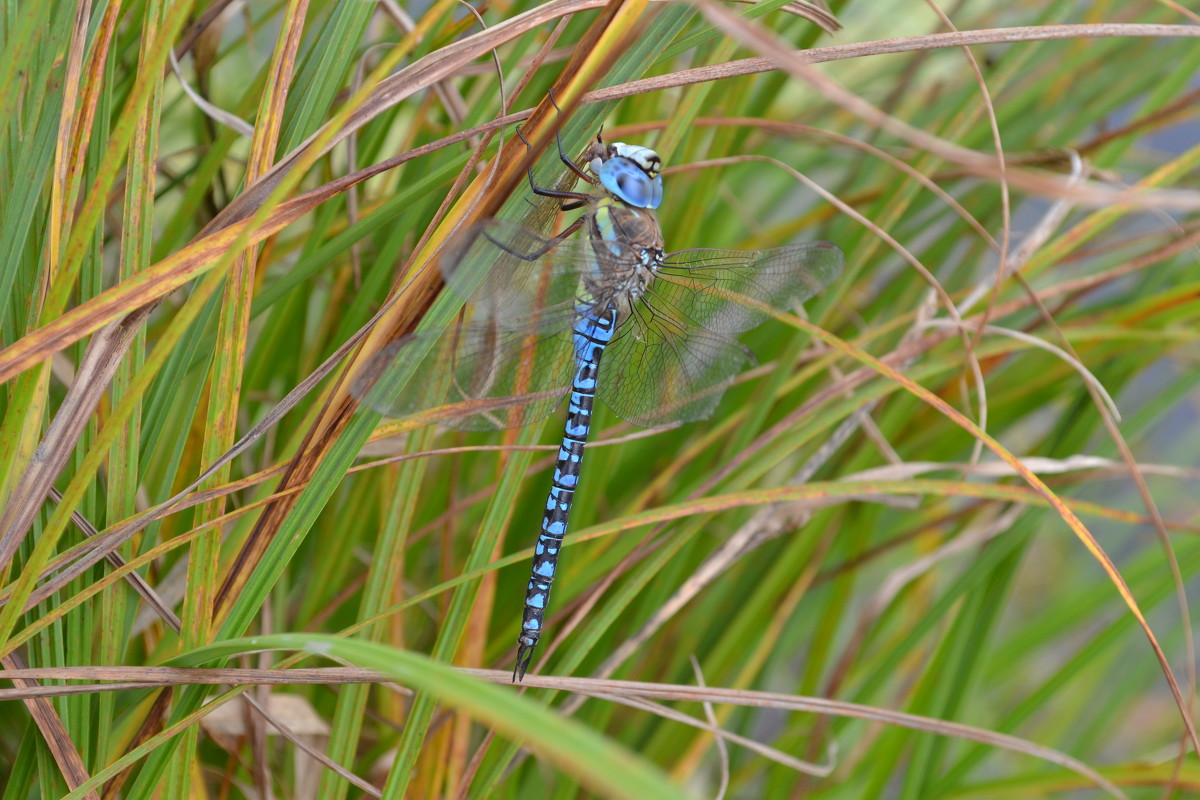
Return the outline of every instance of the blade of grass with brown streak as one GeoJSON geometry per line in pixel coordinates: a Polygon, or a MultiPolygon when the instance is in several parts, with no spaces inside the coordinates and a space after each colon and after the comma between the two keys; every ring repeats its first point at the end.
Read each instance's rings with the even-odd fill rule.
{"type": "MultiPolygon", "coordinates": [[[[236,441],[252,300],[256,282],[258,247],[252,245],[237,256],[227,275],[216,328],[216,344],[209,381],[201,457],[203,464],[215,463],[236,441]]],[[[286,6],[268,70],[265,90],[258,108],[244,182],[251,185],[271,167],[278,146],[288,88],[292,85],[296,59],[308,7],[308,0],[292,0],[286,6]]],[[[214,527],[193,541],[188,553],[187,586],[182,615],[181,648],[195,648],[211,642],[215,599],[220,584],[219,563],[222,528],[214,527]]],[[[193,763],[200,736],[199,726],[188,729],[172,764],[172,776],[164,797],[183,800],[191,796],[193,763]]],[[[193,525],[201,526],[222,514],[226,506],[222,497],[196,508],[193,525]]],[[[231,467],[227,463],[210,477],[208,486],[220,485],[228,480],[231,467]]]]}
{"type": "MultiPolygon", "coordinates": [[[[151,263],[150,247],[154,237],[152,212],[157,184],[162,84],[159,80],[146,111],[138,121],[130,147],[126,178],[127,192],[122,210],[122,240],[119,279],[128,279],[151,263]]],[[[141,471],[140,446],[143,437],[141,397],[132,392],[133,377],[145,359],[146,337],[140,332],[133,340],[126,357],[114,372],[110,397],[112,403],[130,402],[133,406],[128,422],[108,453],[107,466],[108,485],[104,505],[104,519],[121,519],[135,512],[141,471]]],[[[116,3],[106,11],[104,28],[93,49],[86,88],[100,97],[87,105],[89,124],[80,127],[83,132],[91,132],[92,117],[98,128],[92,144],[92,164],[97,163],[106,134],[113,101],[113,87],[104,78],[105,57],[113,42],[118,15],[116,3]]],[[[98,664],[121,664],[128,645],[132,619],[130,599],[121,585],[101,595],[97,610],[99,638],[95,651],[98,664]]],[[[119,716],[115,697],[95,697],[96,729],[95,766],[101,768],[112,749],[119,716]]],[[[148,40],[154,37],[161,8],[146,16],[144,35],[148,40]]],[[[103,265],[102,249],[98,248],[92,264],[103,265]]],[[[117,554],[129,558],[133,549],[126,545],[117,554]]],[[[98,289],[104,285],[100,269],[94,284],[98,289]]],[[[90,640],[96,633],[90,629],[85,634],[90,640]]]]}

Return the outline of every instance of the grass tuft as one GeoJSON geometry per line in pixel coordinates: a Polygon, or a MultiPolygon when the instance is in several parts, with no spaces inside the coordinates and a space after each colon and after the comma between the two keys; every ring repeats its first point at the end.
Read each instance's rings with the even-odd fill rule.
{"type": "MultiPolygon", "coordinates": [[[[1187,592],[1200,570],[1196,510],[1200,306],[1196,16],[1174,3],[901,4],[579,1],[475,6],[442,0],[417,10],[362,2],[68,4],[55,0],[0,9],[0,581],[0,798],[60,798],[634,797],[895,798],[1182,796],[1200,791],[1191,703],[1197,681],[1187,592]],[[569,187],[553,141],[578,154],[603,125],[605,139],[655,146],[667,165],[661,219],[668,247],[764,248],[823,238],[847,253],[841,280],[743,337],[757,356],[707,422],[641,432],[600,408],[543,639],[522,690],[509,685],[529,561],[561,422],[483,434],[387,419],[360,407],[348,387],[391,339],[452,324],[460,311],[434,265],[458,230],[491,215],[562,228],[574,218],[532,198],[526,179],[569,187]]],[[[409,361],[390,380],[435,380],[409,361]]]]}

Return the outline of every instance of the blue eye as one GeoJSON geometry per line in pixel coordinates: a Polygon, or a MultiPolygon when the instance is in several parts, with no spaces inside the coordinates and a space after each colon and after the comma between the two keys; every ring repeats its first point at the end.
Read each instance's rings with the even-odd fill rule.
{"type": "Polygon", "coordinates": [[[620,200],[634,207],[653,209],[658,207],[662,199],[662,186],[661,175],[652,179],[640,168],[635,163],[624,157],[615,157],[604,162],[599,166],[598,176],[603,186],[620,200]]]}

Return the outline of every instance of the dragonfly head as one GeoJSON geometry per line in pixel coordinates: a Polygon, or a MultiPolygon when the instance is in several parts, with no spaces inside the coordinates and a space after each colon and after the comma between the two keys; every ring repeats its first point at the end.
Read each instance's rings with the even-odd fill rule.
{"type": "Polygon", "coordinates": [[[656,209],[662,201],[661,157],[653,150],[646,147],[617,142],[606,144],[598,136],[585,155],[586,164],[606,190],[615,197],[628,205],[639,208],[656,209]]]}

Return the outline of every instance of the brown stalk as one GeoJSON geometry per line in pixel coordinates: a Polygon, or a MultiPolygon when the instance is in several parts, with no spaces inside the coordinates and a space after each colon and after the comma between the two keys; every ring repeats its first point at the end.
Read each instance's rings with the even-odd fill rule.
{"type": "MultiPolygon", "coordinates": [[[[22,698],[57,765],[68,787],[74,790],[90,779],[82,759],[54,707],[46,697],[36,694],[41,688],[36,679],[25,677],[13,677],[14,692],[29,693],[22,698]]],[[[0,659],[6,671],[21,671],[27,666],[19,654],[11,653],[0,659]]],[[[99,800],[99,795],[92,790],[85,795],[89,800],[99,800]]]]}

